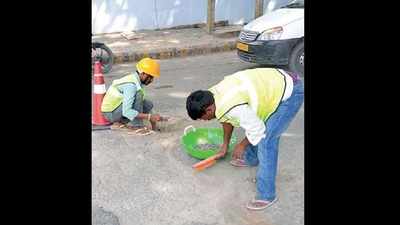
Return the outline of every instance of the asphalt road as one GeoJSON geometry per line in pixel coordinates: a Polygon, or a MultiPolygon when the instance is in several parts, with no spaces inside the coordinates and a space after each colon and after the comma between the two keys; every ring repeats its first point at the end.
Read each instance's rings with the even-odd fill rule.
{"type": "MultiPolygon", "coordinates": [[[[215,54],[165,60],[160,60],[161,68],[161,77],[146,88],[146,95],[155,105],[154,111],[163,115],[172,116],[176,119],[169,129],[157,134],[143,137],[130,135],[124,132],[106,130],[92,131],[92,217],[94,225],[142,225],[265,225],[269,224],[280,225],[297,225],[304,224],[304,116],[303,107],[281,139],[277,183],[278,202],[266,210],[258,212],[248,211],[244,206],[255,194],[255,184],[251,182],[255,176],[256,168],[235,168],[229,165],[230,156],[220,161],[215,165],[202,172],[194,172],[191,166],[197,161],[186,154],[181,147],[180,139],[186,126],[191,125],[198,127],[219,127],[218,121],[198,122],[190,120],[186,113],[185,104],[186,96],[191,92],[198,89],[206,89],[219,81],[225,76],[243,69],[257,67],[257,65],[241,62],[234,51],[215,54]]],[[[112,80],[134,70],[134,63],[114,65],[112,72],[105,75],[107,87],[112,80]]],[[[243,136],[243,131],[235,128],[235,133],[239,138],[243,136]]]]}

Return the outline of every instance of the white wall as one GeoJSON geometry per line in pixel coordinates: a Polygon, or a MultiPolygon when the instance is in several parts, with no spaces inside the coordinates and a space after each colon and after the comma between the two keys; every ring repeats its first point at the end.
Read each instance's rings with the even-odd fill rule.
{"type": "Polygon", "coordinates": [[[230,25],[231,24],[242,24],[246,22],[248,22],[254,19],[255,9],[255,0],[216,0],[215,3],[215,21],[228,20],[230,25]]]}
{"type": "Polygon", "coordinates": [[[147,3],[153,3],[153,0],[149,0],[145,1],[141,0],[92,0],[92,33],[106,33],[122,31],[129,30],[137,28],[146,29],[152,29],[154,26],[154,20],[153,5],[147,3]],[[146,5],[141,3],[146,2],[146,5]],[[140,11],[139,9],[140,4],[140,11]]]}
{"type": "Polygon", "coordinates": [[[207,9],[207,0],[154,0],[156,3],[156,8],[157,20],[154,28],[165,28],[182,25],[187,25],[191,24],[202,23],[206,21],[207,9]]]}
{"type": "MultiPolygon", "coordinates": [[[[207,0],[92,0],[92,33],[107,33],[147,29],[167,28],[182,25],[187,25],[206,22],[207,14],[207,0]]],[[[216,0],[215,21],[228,20],[230,24],[242,24],[251,21],[254,17],[255,0],[216,0]]],[[[266,9],[269,1],[288,1],[286,0],[264,0],[264,8],[266,9]]]]}

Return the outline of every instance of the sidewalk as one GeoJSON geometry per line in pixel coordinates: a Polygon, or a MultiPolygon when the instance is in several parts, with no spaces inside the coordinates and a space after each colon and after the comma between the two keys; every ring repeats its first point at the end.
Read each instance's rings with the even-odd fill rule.
{"type": "Polygon", "coordinates": [[[144,57],[151,57],[157,59],[163,59],[175,57],[180,57],[204,54],[218,52],[235,50],[237,38],[242,26],[223,26],[221,27],[216,27],[215,33],[211,35],[207,34],[204,28],[166,29],[168,30],[152,30],[138,31],[133,35],[133,39],[129,40],[119,33],[96,35],[92,36],[92,41],[104,42],[113,52],[115,56],[114,63],[120,63],[137,61],[144,57]]]}

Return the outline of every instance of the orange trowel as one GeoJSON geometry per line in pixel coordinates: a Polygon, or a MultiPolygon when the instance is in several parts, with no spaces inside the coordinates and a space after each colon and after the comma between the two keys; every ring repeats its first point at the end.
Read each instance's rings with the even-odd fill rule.
{"type": "Polygon", "coordinates": [[[192,168],[193,168],[197,171],[201,171],[209,167],[210,167],[215,164],[217,159],[221,157],[220,153],[215,155],[207,158],[193,165],[192,168]]]}

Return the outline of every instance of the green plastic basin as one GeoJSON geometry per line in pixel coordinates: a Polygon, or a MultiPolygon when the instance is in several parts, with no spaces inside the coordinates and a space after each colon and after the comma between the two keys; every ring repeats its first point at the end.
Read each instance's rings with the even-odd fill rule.
{"type": "MultiPolygon", "coordinates": [[[[188,126],[190,127],[185,128],[184,134],[181,139],[181,143],[185,151],[190,155],[195,158],[200,159],[204,159],[214,155],[220,150],[219,148],[203,150],[200,150],[195,147],[198,145],[207,144],[222,145],[223,141],[223,128],[195,128],[192,126],[188,126]],[[191,131],[187,132],[187,129],[191,127],[191,131]]],[[[232,135],[229,146],[228,152],[231,152],[236,144],[237,140],[236,136],[233,133],[232,135]]]]}

